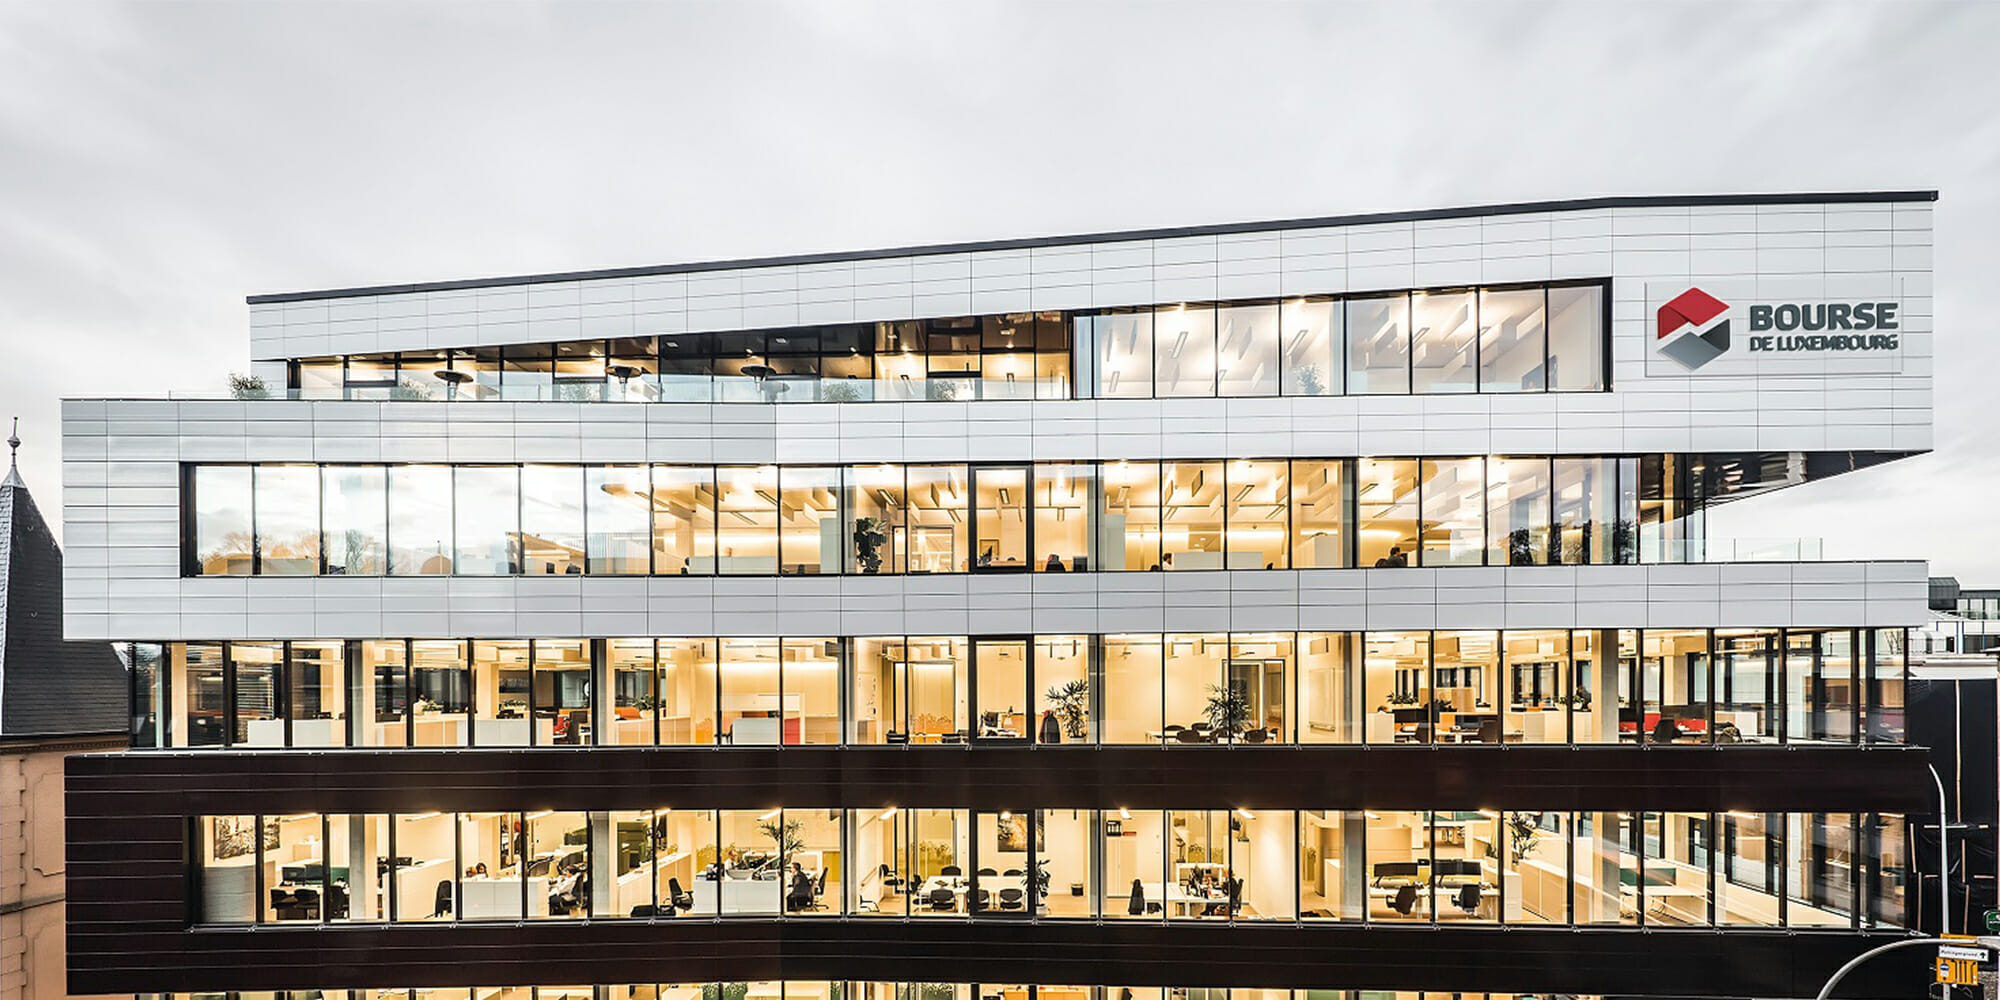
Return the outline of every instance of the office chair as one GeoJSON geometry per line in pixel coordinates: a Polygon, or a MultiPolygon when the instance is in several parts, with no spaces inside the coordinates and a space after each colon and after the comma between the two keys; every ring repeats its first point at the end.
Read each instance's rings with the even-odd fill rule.
{"type": "Polygon", "coordinates": [[[1503,742],[1503,738],[1500,720],[1496,718],[1483,719],[1479,724],[1475,740],[1481,743],[1499,744],[1503,742]]]}
{"type": "Polygon", "coordinates": [[[954,876],[963,877],[963,872],[962,867],[954,865],[945,866],[940,869],[940,875],[950,877],[954,876]]]}
{"type": "Polygon", "coordinates": [[[293,894],[295,915],[293,919],[314,920],[319,919],[320,911],[320,894],[318,890],[310,889],[298,889],[293,894]]]}
{"type": "Polygon", "coordinates": [[[1147,909],[1142,883],[1138,879],[1134,879],[1130,891],[1130,900],[1128,906],[1128,916],[1143,916],[1147,909]]]}
{"type": "Polygon", "coordinates": [[[1417,887],[1412,884],[1405,884],[1399,888],[1396,894],[1390,902],[1390,907],[1396,912],[1404,916],[1408,916],[1412,914],[1417,901],[1418,893],[1417,887]]]}
{"type": "Polygon", "coordinates": [[[1174,738],[1176,742],[1188,744],[1196,744],[1209,742],[1203,731],[1194,729],[1184,729],[1175,734],[1174,738]]]}
{"type": "Polygon", "coordinates": [[[668,907],[667,916],[674,916],[679,910],[692,910],[694,906],[694,900],[692,894],[686,891],[679,882],[677,877],[671,877],[668,883],[668,907]]]}
{"type": "Polygon", "coordinates": [[[981,876],[997,876],[998,872],[994,869],[990,867],[982,867],[977,870],[977,874],[981,876]]]}
{"type": "Polygon", "coordinates": [[[331,920],[338,920],[345,919],[348,915],[349,903],[347,887],[343,884],[335,883],[328,887],[326,899],[327,903],[327,917],[331,920]]]}
{"type": "Polygon", "coordinates": [[[828,908],[823,901],[826,889],[827,871],[823,868],[814,881],[813,896],[809,901],[809,908],[816,911],[822,911],[828,908]]]}
{"type": "Polygon", "coordinates": [[[655,905],[651,904],[639,904],[632,907],[628,915],[631,918],[654,918],[657,914],[657,910],[655,905]]]}
{"type": "Polygon", "coordinates": [[[432,917],[449,916],[453,914],[454,895],[452,881],[447,879],[439,882],[436,888],[434,907],[432,917]]]}
{"type": "Polygon", "coordinates": [[[1024,909],[1024,893],[1022,889],[1006,888],[999,891],[999,902],[1002,910],[1019,910],[1024,909]]]}
{"type": "Polygon", "coordinates": [[[1269,733],[1263,729],[1252,729],[1245,732],[1242,737],[1243,742],[1247,744],[1261,744],[1266,742],[1269,738],[1269,733]]]}
{"type": "Polygon", "coordinates": [[[1482,889],[1478,883],[1471,883],[1461,887],[1456,895],[1454,902],[1457,907],[1468,915],[1475,915],[1481,899],[1482,889]]]}
{"type": "Polygon", "coordinates": [[[1005,877],[1021,877],[1025,874],[1022,869],[1014,868],[1010,868],[1003,873],[1005,877]]]}
{"type": "Polygon", "coordinates": [[[928,904],[931,910],[941,912],[955,909],[955,895],[950,889],[937,889],[931,891],[928,897],[928,904]]]}
{"type": "Polygon", "coordinates": [[[986,910],[990,907],[992,900],[992,894],[990,890],[983,888],[979,888],[969,891],[967,898],[969,912],[981,912],[986,910]]]}

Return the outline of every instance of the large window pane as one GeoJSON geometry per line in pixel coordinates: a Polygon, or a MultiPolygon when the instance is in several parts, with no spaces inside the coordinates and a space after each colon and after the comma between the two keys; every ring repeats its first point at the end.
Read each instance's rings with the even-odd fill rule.
{"type": "Polygon", "coordinates": [[[1160,634],[1117,635],[1105,635],[1103,671],[1104,742],[1115,744],[1159,743],[1161,739],[1164,650],[1160,634]]]}
{"type": "Polygon", "coordinates": [[[416,640],[411,643],[412,730],[414,746],[465,746],[470,732],[468,718],[472,701],[465,642],[449,640],[416,640]]]}
{"type": "Polygon", "coordinates": [[[1345,463],[1341,461],[1292,461],[1291,466],[1290,510],[1291,564],[1294,568],[1342,568],[1348,565],[1348,516],[1344,482],[1345,463]]]}
{"type": "Polygon", "coordinates": [[[1725,629],[1715,632],[1715,678],[1717,700],[1714,715],[1716,743],[1775,743],[1780,739],[1782,658],[1780,652],[1780,635],[1777,630],[1725,629]]]}
{"type": "Polygon", "coordinates": [[[1240,460],[1227,465],[1227,529],[1228,567],[1234,569],[1288,569],[1287,521],[1291,497],[1290,464],[1285,461],[1258,461],[1240,460]]]}
{"type": "Polygon", "coordinates": [[[1165,635],[1164,725],[1161,739],[1168,742],[1203,743],[1225,742],[1248,726],[1248,702],[1230,693],[1224,684],[1224,664],[1230,651],[1226,633],[1182,633],[1165,635]]]}
{"type": "Polygon", "coordinates": [[[1369,632],[1364,639],[1365,701],[1369,712],[1366,724],[1366,739],[1369,744],[1430,743],[1431,739],[1430,636],[1429,632],[1369,632]]]}
{"type": "Polygon", "coordinates": [[[1361,743],[1361,671],[1356,654],[1356,636],[1350,632],[1298,633],[1296,642],[1299,675],[1298,706],[1301,721],[1297,740],[1308,743],[1361,743]]]}
{"type": "Polygon", "coordinates": [[[594,466],[587,468],[585,482],[588,572],[592,574],[647,574],[651,539],[650,513],[653,506],[647,466],[594,466]]]}
{"type": "Polygon", "coordinates": [[[591,916],[590,859],[591,840],[588,816],[581,812],[542,811],[526,815],[528,851],[527,875],[530,915],[583,919],[591,916]]]}
{"type": "Polygon", "coordinates": [[[852,649],[847,714],[847,741],[851,744],[878,745],[894,742],[908,744],[903,702],[902,675],[907,656],[902,636],[887,637],[857,637],[849,641],[852,649]]]}
{"type": "Polygon", "coordinates": [[[1230,831],[1231,814],[1221,810],[1177,810],[1169,812],[1169,882],[1164,885],[1161,896],[1169,920],[1227,919],[1229,915],[1228,897],[1230,831]]]}
{"type": "Polygon", "coordinates": [[[1216,393],[1216,316],[1214,307],[1181,305],[1154,309],[1155,395],[1159,397],[1213,397],[1216,393]]]}
{"type": "Polygon", "coordinates": [[[933,809],[907,810],[912,846],[910,853],[913,869],[912,915],[920,917],[952,918],[965,916],[965,892],[975,867],[971,864],[969,817],[965,810],[933,809]]]}
{"type": "Polygon", "coordinates": [[[1217,379],[1220,396],[1274,396],[1279,394],[1279,307],[1276,303],[1219,307],[1217,311],[1217,379]]]}
{"type": "Polygon", "coordinates": [[[1412,294],[1412,391],[1417,394],[1472,392],[1476,390],[1474,296],[1470,291],[1412,294]]]}
{"type": "Polygon", "coordinates": [[[583,573],[585,565],[584,475],[579,466],[526,465],[521,470],[522,552],[523,572],[530,575],[568,575],[583,573]]]}
{"type": "Polygon", "coordinates": [[[387,540],[388,526],[386,469],[378,466],[327,466],[322,469],[322,513],[326,573],[350,575],[380,575],[387,569],[387,540]]]}
{"type": "Polygon", "coordinates": [[[1574,854],[1576,861],[1575,897],[1578,923],[1617,925],[1637,925],[1640,911],[1639,813],[1578,813],[1578,833],[1574,854]]]}
{"type": "Polygon", "coordinates": [[[1564,630],[1510,631],[1503,634],[1507,691],[1507,709],[1504,728],[1506,741],[1534,744],[1554,744],[1567,742],[1570,693],[1569,669],[1570,665],[1569,633],[1564,630]]]}
{"type": "Polygon", "coordinates": [[[945,573],[966,572],[971,569],[972,556],[968,536],[968,505],[969,495],[967,467],[960,465],[925,466],[913,465],[906,468],[908,509],[908,535],[904,545],[910,573],[945,573]]]}
{"type": "Polygon", "coordinates": [[[1722,833],[1713,894],[1717,922],[1726,925],[1777,927],[1782,923],[1779,896],[1783,854],[1784,815],[1741,812],[1723,813],[1717,817],[1722,833]]]}
{"type": "Polygon", "coordinates": [[[716,499],[713,468],[704,466],[691,467],[659,465],[652,468],[652,499],[654,572],[664,575],[715,574],[716,499]]]}
{"type": "Polygon", "coordinates": [[[329,883],[327,894],[327,918],[332,921],[375,922],[386,920],[388,916],[387,881],[382,877],[389,855],[389,817],[383,814],[336,814],[327,816],[328,835],[329,883]]]}
{"type": "Polygon", "coordinates": [[[1342,307],[1338,301],[1324,298],[1288,299],[1281,307],[1280,325],[1285,360],[1284,393],[1288,395],[1317,396],[1342,394],[1344,367],[1341,357],[1342,341],[1341,331],[1342,307]]]}
{"type": "Polygon", "coordinates": [[[1423,553],[1421,562],[1426,566],[1455,565],[1480,565],[1484,559],[1485,543],[1484,514],[1485,462],[1479,458],[1422,460],[1423,553]]]}
{"type": "Polygon", "coordinates": [[[607,675],[610,683],[612,700],[611,717],[603,722],[598,742],[607,745],[646,745],[656,743],[660,693],[654,639],[606,639],[607,675]]]}
{"type": "Polygon", "coordinates": [[[254,530],[252,522],[252,468],[248,466],[198,466],[193,470],[195,563],[197,575],[251,575],[254,564],[254,530]]]}
{"type": "Polygon", "coordinates": [[[847,881],[849,895],[848,912],[856,916],[905,916],[910,908],[907,880],[913,870],[909,856],[909,841],[902,811],[892,807],[887,809],[854,809],[847,812],[849,853],[846,858],[846,868],[851,873],[847,881]]]}
{"type": "Polygon", "coordinates": [[[970,669],[970,643],[963,637],[913,637],[908,640],[905,663],[900,671],[909,728],[908,741],[917,744],[965,744],[972,725],[969,701],[970,669]]]}
{"type": "Polygon", "coordinates": [[[1550,562],[1551,466],[1547,458],[1494,458],[1488,460],[1487,510],[1489,543],[1488,564],[1514,566],[1543,565],[1550,562]]]}
{"type": "Polygon", "coordinates": [[[391,466],[388,471],[389,511],[390,573],[397,575],[443,575],[452,573],[453,516],[452,469],[446,465],[391,466]]]}
{"type": "Polygon", "coordinates": [[[1429,922],[1431,918],[1431,875],[1429,813],[1421,811],[1370,811],[1365,814],[1368,826],[1366,856],[1369,875],[1369,920],[1383,922],[1429,922]]]}
{"type": "Polygon", "coordinates": [[[344,644],[338,641],[294,641],[288,645],[287,682],[287,709],[291,726],[291,745],[297,747],[339,747],[347,744],[347,683],[344,644]]]}
{"type": "Polygon", "coordinates": [[[1509,812],[1501,816],[1500,835],[1505,844],[1500,858],[1503,877],[1501,893],[1505,908],[1504,921],[1511,924],[1560,924],[1569,922],[1571,889],[1570,866],[1571,815],[1560,812],[1509,812]]]}
{"type": "Polygon", "coordinates": [[[1226,568],[1223,534],[1224,523],[1224,462],[1169,462],[1162,464],[1162,552],[1160,563],[1163,570],[1213,570],[1226,568]]]}
{"type": "Polygon", "coordinates": [[[283,649],[283,643],[232,642],[227,648],[234,687],[234,727],[232,739],[233,744],[267,748],[285,747],[284,721],[278,714],[278,671],[283,649]]]}
{"type": "Polygon", "coordinates": [[[1036,815],[1036,870],[1031,870],[1029,891],[1031,897],[1036,897],[1040,916],[1059,918],[1089,918],[1096,915],[1092,888],[1095,882],[1096,854],[1094,844],[1103,839],[1097,828],[1097,814],[1094,810],[1074,809],[1039,810],[1036,815]]]}
{"type": "Polygon", "coordinates": [[[1710,687],[1708,641],[1706,630],[1646,630],[1643,635],[1643,724],[1647,742],[1658,744],[1705,744],[1709,742],[1710,687]]]}
{"type": "Polygon", "coordinates": [[[777,745],[780,741],[779,642],[774,639],[724,639],[720,641],[721,734],[723,742],[734,745],[777,745]]]}
{"type": "Polygon", "coordinates": [[[781,573],[793,575],[839,574],[842,567],[842,522],[839,505],[841,468],[836,467],[785,467],[780,471],[779,518],[782,551],[780,557],[781,573]]]}
{"type": "Polygon", "coordinates": [[[1473,811],[1442,811],[1433,813],[1431,831],[1432,906],[1439,922],[1462,923],[1495,922],[1501,911],[1498,897],[1502,843],[1500,813],[1489,810],[1473,811]]]}
{"type": "Polygon", "coordinates": [[[518,469],[512,466],[500,467],[459,466],[454,469],[456,518],[455,537],[456,560],[453,572],[462,575],[509,575],[517,572],[516,543],[519,533],[518,469]]]}
{"type": "Polygon", "coordinates": [[[974,529],[976,534],[974,569],[982,571],[1024,572],[1028,569],[1030,521],[1027,516],[1030,473],[1025,467],[980,467],[973,470],[973,495],[975,499],[974,529]]]}
{"type": "MultiPolygon", "coordinates": [[[[465,813],[458,816],[459,861],[463,868],[459,889],[461,896],[459,918],[465,920],[520,920],[527,904],[521,859],[523,820],[521,813],[502,812],[498,813],[465,813]]],[[[536,908],[535,916],[547,915],[545,906],[536,908]]]]}
{"type": "Polygon", "coordinates": [[[1167,870],[1164,814],[1158,810],[1120,808],[1102,813],[1105,834],[1104,865],[1100,911],[1105,919],[1164,920],[1168,889],[1173,881],[1167,870]]]}
{"type": "Polygon", "coordinates": [[[358,643],[359,661],[353,665],[354,703],[350,710],[355,720],[353,735],[355,745],[369,747],[397,747],[410,745],[409,674],[405,643],[399,640],[369,640],[358,643]]]}
{"type": "Polygon", "coordinates": [[[525,640],[473,641],[471,661],[474,699],[473,726],[474,743],[478,746],[524,747],[534,742],[548,743],[552,735],[552,720],[531,718],[531,673],[529,642],[525,640]],[[531,739],[531,727],[540,729],[541,740],[531,739]]]}
{"type": "Polygon", "coordinates": [[[1036,571],[1084,571],[1097,568],[1091,549],[1091,517],[1097,467],[1091,463],[1038,464],[1034,471],[1033,503],[1034,511],[1034,546],[1031,563],[1036,571]]]}
{"type": "MultiPolygon", "coordinates": [[[[422,921],[451,918],[459,912],[456,875],[456,813],[427,812],[397,815],[391,825],[393,851],[376,865],[376,876],[392,885],[393,921],[422,921]]],[[[489,868],[489,876],[500,876],[501,870],[489,868]]],[[[518,901],[518,873],[515,896],[518,901]]]]}
{"type": "Polygon", "coordinates": [[[1490,393],[1528,392],[1546,389],[1544,374],[1544,356],[1547,340],[1544,289],[1538,288],[1502,291],[1486,290],[1480,293],[1479,324],[1480,391],[1490,393]]]}
{"type": "Polygon", "coordinates": [[[584,746],[592,743],[592,660],[589,641],[536,639],[533,650],[533,701],[537,723],[537,744],[584,746]]]}
{"type": "Polygon", "coordinates": [[[1266,633],[1233,633],[1225,675],[1227,696],[1242,703],[1245,723],[1232,734],[1236,740],[1250,745],[1292,742],[1294,632],[1270,632],[1266,633]]]}
{"type": "Polygon", "coordinates": [[[316,575],[319,571],[320,540],[319,523],[319,469],[310,465],[260,465],[255,468],[256,524],[259,555],[258,572],[263,575],[316,575]]]}
{"type": "Polygon", "coordinates": [[[1787,888],[1786,923],[1792,927],[1849,927],[1853,922],[1856,876],[1852,829],[1853,813],[1795,813],[1787,815],[1785,884],[1787,888]]]}
{"type": "Polygon", "coordinates": [[[1906,730],[1905,694],[1907,671],[1906,643],[1908,634],[1901,627],[1874,630],[1867,697],[1864,708],[1865,734],[1868,742],[1904,742],[1906,730]]]}
{"type": "Polygon", "coordinates": [[[1360,920],[1367,908],[1372,882],[1365,861],[1366,837],[1370,821],[1361,811],[1299,811],[1300,916],[1306,920],[1360,920]]]}
{"type": "Polygon", "coordinates": [[[1097,725],[1089,665],[1092,640],[1090,636],[1037,636],[1033,644],[1035,691],[1035,740],[1045,744],[1093,742],[1097,725]]]}
{"type": "Polygon", "coordinates": [[[714,745],[717,741],[718,673],[716,640],[705,639],[662,639],[658,641],[660,680],[659,721],[662,745],[714,745]]]}
{"type": "Polygon", "coordinates": [[[1440,742],[1497,744],[1503,741],[1499,707],[1500,674],[1496,633],[1487,631],[1437,632],[1433,638],[1433,678],[1437,733],[1440,742]]]}
{"type": "Polygon", "coordinates": [[[1029,738],[1029,666],[1026,640],[983,639],[975,642],[975,683],[973,709],[979,719],[974,735],[978,740],[1019,741],[1029,738]]]}
{"type": "Polygon", "coordinates": [[[904,470],[898,464],[847,466],[843,471],[846,498],[847,572],[871,575],[903,573],[907,567],[907,530],[904,470]]]}
{"type": "Polygon", "coordinates": [[[1617,459],[1556,457],[1553,461],[1554,489],[1554,561],[1566,565],[1600,565],[1618,562],[1617,552],[1633,543],[1629,538],[1634,526],[1621,520],[1618,514],[1617,459]]]}
{"type": "Polygon", "coordinates": [[[1100,537],[1098,569],[1149,571],[1160,569],[1160,465],[1156,462],[1121,461],[1103,464],[1103,500],[1098,519],[1100,537]]]}
{"type": "Polygon", "coordinates": [[[1411,386],[1409,295],[1391,295],[1347,300],[1345,304],[1347,339],[1347,391],[1351,394],[1408,394],[1411,386]]]}
{"type": "Polygon", "coordinates": [[[775,466],[723,467],[717,470],[719,572],[724,575],[771,575],[778,571],[778,481],[778,472],[775,466]]]}
{"type": "Polygon", "coordinates": [[[1709,885],[1713,852],[1709,843],[1711,816],[1705,813],[1667,813],[1649,812],[1644,814],[1644,881],[1645,923],[1650,926],[1706,926],[1710,924],[1709,885]]]}
{"type": "Polygon", "coordinates": [[[1594,391],[1605,389],[1605,344],[1603,290],[1600,285],[1575,287],[1553,287],[1548,290],[1549,337],[1548,386],[1556,391],[1594,391]]]}
{"type": "Polygon", "coordinates": [[[788,745],[810,744],[835,746],[841,739],[840,716],[840,641],[833,638],[791,638],[783,641],[782,681],[784,694],[783,740],[788,745]]]}
{"type": "Polygon", "coordinates": [[[1414,566],[1418,540],[1418,461],[1412,460],[1360,459],[1356,480],[1357,504],[1359,520],[1359,565],[1379,567],[1414,566]]]}

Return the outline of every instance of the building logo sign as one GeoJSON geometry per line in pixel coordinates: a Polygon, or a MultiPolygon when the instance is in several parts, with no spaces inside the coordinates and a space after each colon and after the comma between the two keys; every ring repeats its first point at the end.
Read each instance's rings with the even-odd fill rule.
{"type": "Polygon", "coordinates": [[[1657,316],[1657,350],[1690,371],[1699,369],[1728,351],[1731,345],[1727,304],[1698,288],[1690,288],[1659,308],[1657,316]]]}
{"type": "Polygon", "coordinates": [[[1751,288],[1740,295],[1726,290],[1727,300],[1703,287],[1669,286],[1671,290],[1655,297],[1654,353],[1686,372],[1700,371],[1719,361],[1730,361],[1710,371],[1732,375],[1790,368],[1779,361],[1819,364],[1837,357],[1849,360],[1843,365],[1900,368],[1902,303],[1891,299],[1804,301],[1758,297],[1751,288]]]}

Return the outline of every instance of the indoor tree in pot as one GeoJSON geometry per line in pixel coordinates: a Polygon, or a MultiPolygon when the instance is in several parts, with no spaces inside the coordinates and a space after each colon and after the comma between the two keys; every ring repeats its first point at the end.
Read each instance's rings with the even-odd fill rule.
{"type": "Polygon", "coordinates": [[[1206,718],[1214,734],[1219,738],[1231,742],[1250,727],[1250,707],[1246,699],[1233,689],[1220,685],[1211,685],[1205,711],[1206,718]]]}
{"type": "Polygon", "coordinates": [[[872,517],[862,517],[855,520],[852,538],[854,544],[857,567],[865,574],[876,574],[880,572],[883,562],[883,547],[888,540],[883,519],[872,517]]]}
{"type": "MultiPolygon", "coordinates": [[[[1089,684],[1086,679],[1078,678],[1049,687],[1045,694],[1050,706],[1050,711],[1059,722],[1061,735],[1073,740],[1081,740],[1087,736],[1086,719],[1089,684]]],[[[1058,742],[1048,738],[1051,734],[1045,729],[1043,742],[1058,742]]]]}

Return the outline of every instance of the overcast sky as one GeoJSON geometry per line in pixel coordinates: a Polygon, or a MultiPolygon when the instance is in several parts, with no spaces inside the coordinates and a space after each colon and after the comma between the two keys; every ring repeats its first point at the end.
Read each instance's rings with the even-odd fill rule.
{"type": "Polygon", "coordinates": [[[0,3],[0,415],[21,415],[24,475],[52,518],[59,507],[58,398],[216,390],[247,363],[246,293],[1051,234],[1615,194],[1936,188],[1937,452],[1722,509],[1710,525],[1716,537],[1826,536],[1828,557],[1920,557],[1971,585],[2000,586],[1999,340],[1976,295],[2000,273],[2000,4],[1452,5],[989,3],[612,4],[0,3]]]}

